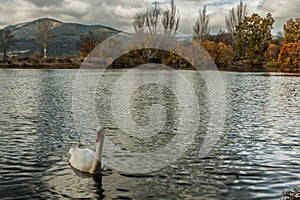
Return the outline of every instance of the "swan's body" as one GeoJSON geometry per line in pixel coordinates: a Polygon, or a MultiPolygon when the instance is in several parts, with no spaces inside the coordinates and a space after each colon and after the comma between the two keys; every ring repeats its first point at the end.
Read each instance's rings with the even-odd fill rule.
{"type": "Polygon", "coordinates": [[[72,167],[80,171],[93,174],[101,173],[101,169],[103,168],[102,156],[102,152],[104,139],[104,130],[98,127],[97,131],[97,135],[96,140],[97,144],[96,148],[96,152],[86,148],[82,149],[76,148],[71,147],[69,151],[71,155],[69,162],[72,167]]]}

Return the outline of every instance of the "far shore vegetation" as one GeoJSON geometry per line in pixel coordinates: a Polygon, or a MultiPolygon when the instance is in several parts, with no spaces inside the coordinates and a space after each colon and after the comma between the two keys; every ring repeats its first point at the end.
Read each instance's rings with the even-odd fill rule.
{"type": "MultiPolygon", "coordinates": [[[[210,19],[205,6],[195,14],[195,21],[191,26],[193,30],[193,37],[185,40],[191,40],[202,46],[208,53],[220,70],[231,71],[270,72],[285,72],[300,73],[300,18],[292,18],[286,21],[283,27],[283,33],[279,32],[275,35],[270,34],[275,20],[270,13],[266,13],[264,17],[254,13],[248,14],[246,2],[241,1],[238,5],[230,10],[224,18],[226,30],[220,30],[215,34],[210,34],[210,19]]],[[[36,51],[27,57],[9,57],[7,53],[9,49],[15,42],[14,36],[11,30],[7,28],[0,30],[0,51],[3,52],[3,57],[0,61],[0,67],[5,68],[79,68],[82,62],[87,59],[90,52],[100,43],[108,37],[105,33],[99,34],[91,31],[84,35],[80,35],[78,46],[73,48],[78,48],[78,57],[51,57],[47,56],[47,49],[52,40],[55,39],[51,33],[51,23],[45,19],[37,27],[36,41],[41,45],[43,52],[36,51]]],[[[147,41],[155,37],[159,32],[163,32],[165,37],[175,37],[180,24],[180,11],[177,7],[175,1],[171,0],[169,6],[162,8],[157,4],[140,13],[136,13],[132,25],[137,34],[148,34],[147,41]]],[[[138,50],[131,50],[129,46],[128,52],[117,59],[107,58],[107,62],[111,63],[110,68],[128,68],[147,63],[158,63],[165,64],[177,69],[194,69],[193,65],[179,55],[174,53],[161,50],[145,48],[138,50]]],[[[115,46],[122,45],[121,42],[115,41],[115,46]]],[[[183,40],[179,42],[185,43],[187,41],[183,40]]]]}

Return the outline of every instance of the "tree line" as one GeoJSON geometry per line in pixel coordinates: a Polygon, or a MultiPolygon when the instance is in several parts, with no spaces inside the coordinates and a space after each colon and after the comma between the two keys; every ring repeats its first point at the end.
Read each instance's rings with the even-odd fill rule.
{"type": "MultiPolygon", "coordinates": [[[[43,47],[43,51],[44,57],[45,59],[47,56],[47,48],[51,41],[52,41],[52,36],[53,38],[51,31],[52,27],[51,22],[50,20],[43,20],[43,21],[39,23],[37,27],[36,38],[37,42],[43,47]]],[[[10,46],[12,46],[16,41],[15,37],[10,29],[1,29],[0,32],[0,49],[3,53],[3,60],[6,60],[7,58],[7,52],[10,46]]]]}
{"type": "MultiPolygon", "coordinates": [[[[300,39],[300,18],[290,19],[283,25],[284,35],[280,33],[276,36],[272,36],[271,31],[273,29],[274,19],[271,13],[267,13],[263,18],[256,13],[248,15],[246,2],[241,1],[238,5],[230,10],[224,19],[227,32],[223,30],[214,35],[210,34],[210,19],[205,6],[199,10],[198,16],[195,17],[195,21],[193,25],[193,39],[204,47],[218,66],[229,66],[239,61],[243,61],[252,65],[261,66],[266,63],[270,66],[300,66],[300,39]]],[[[137,13],[134,18],[133,26],[137,34],[148,30],[147,34],[154,35],[158,33],[159,29],[163,29],[165,36],[174,36],[180,24],[180,17],[179,10],[176,6],[174,0],[171,0],[170,5],[161,12],[161,8],[156,3],[154,7],[148,8],[145,12],[137,13]]],[[[165,55],[160,53],[156,59],[162,62],[167,60],[165,55]]],[[[173,54],[167,53],[171,58],[173,54]]],[[[143,52],[139,52],[143,58],[143,52]]],[[[177,59],[183,59],[179,57],[177,59]]]]}
{"type": "MultiPolygon", "coordinates": [[[[37,25],[36,30],[36,40],[38,44],[42,47],[42,54],[38,51],[33,52],[32,57],[37,58],[42,58],[46,59],[47,57],[47,51],[49,46],[53,40],[53,32],[52,34],[53,27],[52,23],[50,19],[44,19],[37,25]]],[[[80,51],[82,57],[86,57],[89,52],[94,48],[102,41],[108,37],[105,33],[100,35],[95,33],[91,31],[90,30],[87,34],[83,34],[79,36],[78,41],[78,47],[77,47],[80,51]]],[[[8,56],[9,55],[7,55],[9,47],[10,47],[16,43],[16,40],[14,35],[10,29],[6,28],[0,30],[0,51],[3,52],[3,59],[5,62],[8,56]]]]}
{"type": "MultiPolygon", "coordinates": [[[[216,34],[210,34],[210,19],[205,5],[199,12],[192,25],[193,33],[193,40],[197,42],[203,46],[218,66],[226,67],[240,62],[261,66],[266,63],[270,66],[300,66],[300,18],[292,19],[286,21],[283,27],[284,34],[278,33],[277,36],[272,36],[271,32],[275,20],[269,12],[263,17],[255,13],[248,15],[246,3],[241,0],[237,6],[232,8],[224,18],[225,26],[227,31],[221,30],[216,34]]],[[[169,6],[163,9],[157,4],[148,8],[143,12],[136,13],[132,25],[137,35],[142,34],[148,34],[150,38],[158,34],[162,34],[166,37],[175,37],[180,24],[180,13],[174,0],[171,0],[169,6]]],[[[181,63],[188,64],[183,58],[171,52],[166,52],[155,49],[147,49],[136,51],[129,49],[130,52],[119,59],[120,64],[129,65],[134,65],[149,62],[158,62],[166,64],[176,64],[181,63]]],[[[92,49],[96,47],[100,42],[108,37],[104,34],[98,34],[91,31],[86,34],[80,36],[78,45],[81,57],[86,57],[92,49]]],[[[51,27],[50,20],[43,20],[37,27],[36,41],[43,47],[44,58],[47,58],[47,48],[52,40],[51,27]]],[[[9,29],[2,29],[0,32],[0,49],[4,55],[4,60],[7,56],[7,50],[15,41],[13,34],[9,29]]]]}

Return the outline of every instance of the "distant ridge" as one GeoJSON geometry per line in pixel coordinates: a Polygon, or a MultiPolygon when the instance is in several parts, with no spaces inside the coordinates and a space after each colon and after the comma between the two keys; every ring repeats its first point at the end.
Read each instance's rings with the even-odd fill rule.
{"type": "Polygon", "coordinates": [[[80,35],[88,33],[90,31],[101,34],[105,32],[108,37],[122,32],[120,31],[106,26],[100,25],[87,25],[76,23],[66,23],[59,21],[55,19],[47,18],[41,18],[36,20],[7,26],[5,29],[10,29],[15,36],[16,42],[10,49],[15,55],[20,56],[27,56],[31,55],[34,51],[39,50],[42,54],[42,47],[37,43],[36,38],[36,33],[37,25],[41,22],[45,20],[51,20],[53,39],[47,50],[48,56],[52,57],[71,56],[78,56],[79,52],[78,43],[80,35]]]}

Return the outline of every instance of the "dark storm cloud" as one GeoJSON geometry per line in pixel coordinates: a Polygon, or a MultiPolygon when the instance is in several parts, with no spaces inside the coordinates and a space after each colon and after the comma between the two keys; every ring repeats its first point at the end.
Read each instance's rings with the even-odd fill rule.
{"type": "Polygon", "coordinates": [[[52,1],[48,0],[25,0],[34,4],[38,7],[49,7],[58,6],[62,5],[63,1],[61,0],[50,0],[52,1]]]}

